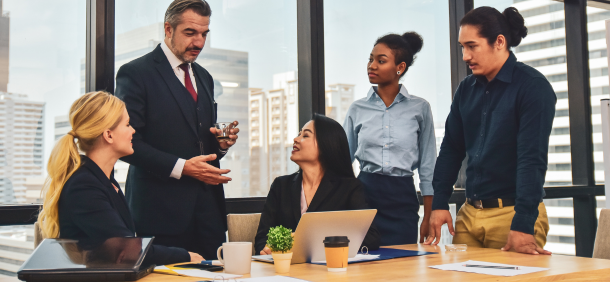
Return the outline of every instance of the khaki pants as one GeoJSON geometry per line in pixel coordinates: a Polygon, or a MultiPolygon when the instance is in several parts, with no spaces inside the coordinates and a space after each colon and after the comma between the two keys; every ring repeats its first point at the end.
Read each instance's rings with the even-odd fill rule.
{"type": "MultiPolygon", "coordinates": [[[[514,206],[510,206],[501,208],[491,208],[477,209],[466,202],[460,209],[456,218],[455,227],[455,235],[453,238],[453,244],[466,244],[469,246],[491,248],[499,249],[505,246],[510,231],[510,227],[515,213],[514,206]]],[[[534,237],[538,246],[542,248],[546,243],[546,237],[549,231],[549,224],[545,205],[541,202],[538,209],[539,213],[534,229],[534,237]]]]}

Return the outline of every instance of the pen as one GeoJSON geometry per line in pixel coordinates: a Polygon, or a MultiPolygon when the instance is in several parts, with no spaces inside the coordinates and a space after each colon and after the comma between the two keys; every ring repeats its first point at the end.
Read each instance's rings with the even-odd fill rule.
{"type": "Polygon", "coordinates": [[[519,267],[511,266],[503,266],[485,265],[479,265],[465,264],[464,267],[484,268],[502,269],[513,270],[519,270],[519,267]]]}
{"type": "Polygon", "coordinates": [[[219,262],[221,261],[215,260],[204,260],[200,262],[200,264],[209,265],[221,265],[223,264],[219,262]]]}

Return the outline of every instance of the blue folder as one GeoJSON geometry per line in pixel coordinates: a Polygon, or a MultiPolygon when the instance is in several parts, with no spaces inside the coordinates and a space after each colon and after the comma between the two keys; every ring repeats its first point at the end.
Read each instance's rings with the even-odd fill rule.
{"type": "MultiPolygon", "coordinates": [[[[352,262],[348,262],[349,264],[373,261],[385,260],[404,257],[418,256],[434,254],[438,254],[435,252],[430,252],[416,251],[406,250],[387,248],[380,248],[380,249],[373,251],[368,252],[369,255],[379,255],[379,257],[374,259],[366,260],[361,260],[352,262]]],[[[312,262],[312,264],[326,265],[326,263],[322,263],[312,262]]]]}

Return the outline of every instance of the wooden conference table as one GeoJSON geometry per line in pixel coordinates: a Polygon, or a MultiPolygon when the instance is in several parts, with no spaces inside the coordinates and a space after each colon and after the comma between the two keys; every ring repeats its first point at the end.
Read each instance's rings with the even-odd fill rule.
{"type": "MultiPolygon", "coordinates": [[[[538,282],[551,281],[610,281],[610,260],[596,259],[559,255],[543,256],[528,255],[511,252],[503,252],[499,250],[469,247],[466,252],[444,252],[444,246],[427,246],[415,244],[411,245],[391,246],[395,248],[433,252],[438,252],[438,254],[423,256],[400,258],[389,260],[358,263],[349,265],[346,273],[329,273],[324,265],[298,264],[292,265],[288,276],[311,281],[433,281],[534,281],[538,282]],[[549,268],[551,270],[510,277],[506,277],[432,269],[427,266],[461,262],[473,260],[517,265],[549,268]]],[[[244,278],[270,276],[276,275],[273,264],[252,261],[251,275],[244,275],[244,278]]],[[[179,281],[201,281],[201,278],[153,273],[140,280],[142,282],[179,281]]],[[[19,281],[16,277],[0,279],[0,282],[14,282],[19,281]]]]}

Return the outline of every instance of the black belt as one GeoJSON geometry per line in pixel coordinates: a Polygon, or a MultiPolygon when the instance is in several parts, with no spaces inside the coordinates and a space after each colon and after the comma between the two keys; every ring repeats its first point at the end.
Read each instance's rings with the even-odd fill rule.
{"type": "Polygon", "coordinates": [[[513,206],[517,203],[516,202],[515,198],[499,198],[495,199],[479,200],[473,200],[469,198],[467,198],[467,203],[472,206],[478,209],[489,208],[499,208],[507,206],[513,206]]]}

